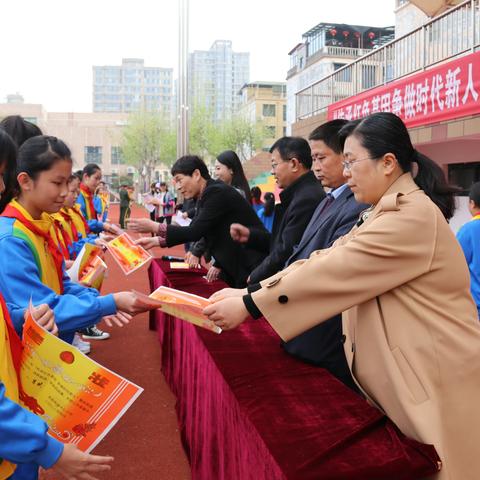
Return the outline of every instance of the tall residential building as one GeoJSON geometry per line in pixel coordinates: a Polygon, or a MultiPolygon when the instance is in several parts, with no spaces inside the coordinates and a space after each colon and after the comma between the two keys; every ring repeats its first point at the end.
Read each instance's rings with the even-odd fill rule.
{"type": "Polygon", "coordinates": [[[242,103],[240,111],[243,116],[252,123],[260,124],[264,127],[265,135],[263,141],[262,150],[268,151],[276,139],[286,135],[286,82],[274,82],[258,81],[244,84],[239,92],[241,97],[242,103]]]}
{"type": "Polygon", "coordinates": [[[245,52],[233,52],[232,47],[232,42],[228,40],[216,40],[208,51],[195,51],[189,55],[189,91],[191,108],[195,109],[196,105],[204,106],[212,113],[214,121],[218,122],[229,118],[238,110],[241,100],[237,94],[241,87],[249,81],[250,69],[250,54],[245,52]]]}
{"type": "Polygon", "coordinates": [[[143,59],[128,58],[130,59],[122,59],[122,66],[93,66],[93,112],[127,113],[141,110],[162,112],[171,119],[174,114],[173,93],[173,68],[145,67],[143,59]]]}

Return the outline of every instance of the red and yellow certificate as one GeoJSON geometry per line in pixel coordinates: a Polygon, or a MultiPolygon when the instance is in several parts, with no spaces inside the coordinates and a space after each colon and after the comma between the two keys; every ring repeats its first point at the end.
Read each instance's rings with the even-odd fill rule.
{"type": "Polygon", "coordinates": [[[132,292],[137,296],[137,302],[142,304],[144,308],[149,310],[158,309],[168,314],[209,330],[215,333],[220,334],[223,330],[201,312],[211,303],[208,299],[192,294],[167,287],[161,286],[148,296],[136,291],[132,292]]]}
{"type": "Polygon", "coordinates": [[[20,373],[21,384],[20,393],[20,403],[43,419],[49,426],[49,433],[60,441],[77,445],[81,450],[89,452],[97,445],[143,391],[143,389],[95,362],[68,344],[46,331],[33,320],[32,315],[28,312],[23,332],[23,352],[20,373]]]}
{"type": "Polygon", "coordinates": [[[124,273],[128,275],[146,264],[152,257],[145,249],[135,244],[128,234],[124,233],[107,243],[107,248],[124,273]]]}

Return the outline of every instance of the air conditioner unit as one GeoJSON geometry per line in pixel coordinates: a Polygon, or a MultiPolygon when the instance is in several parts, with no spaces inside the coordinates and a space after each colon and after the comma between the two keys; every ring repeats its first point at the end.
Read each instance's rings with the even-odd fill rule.
{"type": "Polygon", "coordinates": [[[118,175],[118,169],[116,168],[111,168],[111,174],[114,175],[118,175]]]}
{"type": "Polygon", "coordinates": [[[127,172],[128,174],[132,174],[135,173],[135,167],[129,166],[127,168],[127,172]]]}

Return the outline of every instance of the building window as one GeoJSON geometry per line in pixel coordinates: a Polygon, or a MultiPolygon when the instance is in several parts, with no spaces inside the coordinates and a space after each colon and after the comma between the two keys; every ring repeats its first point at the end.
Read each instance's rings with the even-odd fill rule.
{"type": "MultiPolygon", "coordinates": [[[[352,80],[352,70],[351,68],[347,68],[343,70],[336,74],[335,81],[344,82],[351,82],[352,80]]],[[[334,71],[336,71],[348,64],[340,63],[333,63],[334,71]]]]}
{"type": "Polygon", "coordinates": [[[373,65],[362,65],[362,89],[367,89],[372,88],[377,85],[376,84],[376,67],[373,65]]]}
{"type": "Polygon", "coordinates": [[[265,129],[267,138],[275,138],[276,132],[276,127],[274,126],[266,126],[265,129]]]}
{"type": "Polygon", "coordinates": [[[102,147],[100,146],[85,146],[84,149],[84,153],[85,163],[94,163],[101,164],[102,162],[102,147]]]}
{"type": "Polygon", "coordinates": [[[266,117],[275,117],[276,115],[276,105],[274,104],[263,104],[263,116],[266,117]]]}
{"type": "Polygon", "coordinates": [[[117,146],[112,146],[111,149],[111,164],[114,165],[125,164],[125,160],[121,147],[117,146]]]}
{"type": "Polygon", "coordinates": [[[285,105],[283,105],[283,121],[286,121],[287,117],[287,106],[285,105]]]}
{"type": "Polygon", "coordinates": [[[448,164],[448,177],[449,183],[458,187],[462,190],[458,193],[461,195],[468,195],[470,189],[473,183],[480,181],[480,162],[473,162],[469,163],[448,164]]]}

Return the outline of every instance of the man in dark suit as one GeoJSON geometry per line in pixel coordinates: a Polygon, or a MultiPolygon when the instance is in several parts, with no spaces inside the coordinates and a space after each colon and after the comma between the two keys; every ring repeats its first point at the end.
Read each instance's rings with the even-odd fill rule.
{"type": "Polygon", "coordinates": [[[244,225],[237,224],[231,225],[231,234],[233,239],[259,250],[268,252],[268,256],[250,273],[249,282],[256,283],[280,271],[291,254],[294,246],[299,242],[306,227],[319,202],[325,197],[325,192],[316,179],[311,169],[312,161],[310,146],[305,139],[298,137],[281,137],[270,149],[272,156],[272,172],[279,186],[284,189],[280,195],[281,203],[275,206],[273,226],[271,235],[268,231],[255,228],[248,228],[244,225]]]}
{"type": "Polygon", "coordinates": [[[148,248],[156,246],[172,246],[205,238],[206,245],[215,261],[215,265],[222,270],[221,278],[231,286],[237,288],[245,286],[248,275],[255,265],[261,262],[265,255],[233,241],[230,235],[230,224],[238,222],[261,231],[264,230],[263,224],[249,204],[236,189],[222,182],[211,179],[206,165],[201,158],[194,156],[184,156],[177,160],[171,170],[178,191],[186,198],[193,198],[197,200],[197,211],[190,225],[182,227],[173,225],[159,224],[146,218],[129,220],[129,229],[140,232],[152,232],[157,233],[158,237],[150,238],[140,238],[136,243],[148,248]]]}
{"type": "MultiPolygon", "coordinates": [[[[353,194],[346,184],[343,175],[343,160],[341,139],[339,135],[340,129],[348,122],[344,120],[333,120],[318,127],[310,134],[309,138],[312,154],[314,171],[324,187],[328,187],[332,189],[325,199],[319,204],[300,241],[287,261],[285,266],[289,265],[295,261],[308,258],[313,251],[328,248],[340,237],[348,233],[357,221],[362,211],[366,209],[368,205],[357,203],[353,194]]],[[[286,351],[292,355],[304,361],[327,369],[334,375],[351,388],[356,389],[345,358],[342,341],[342,328],[341,313],[293,339],[283,344],[286,351]]]]}

